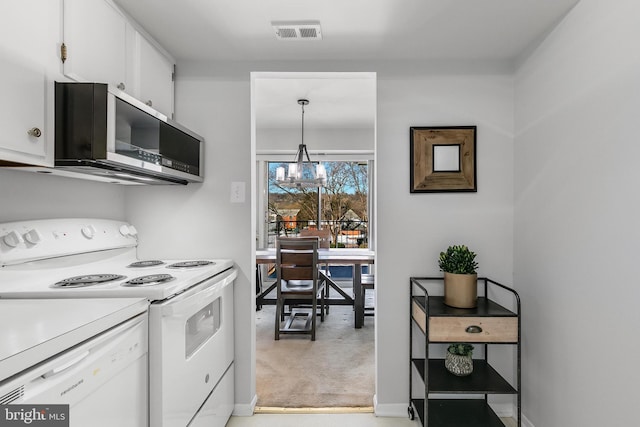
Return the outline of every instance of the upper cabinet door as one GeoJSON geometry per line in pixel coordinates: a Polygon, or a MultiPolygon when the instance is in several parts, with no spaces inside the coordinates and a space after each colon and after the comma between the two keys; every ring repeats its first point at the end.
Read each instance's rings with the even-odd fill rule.
{"type": "Polygon", "coordinates": [[[43,69],[26,61],[8,59],[4,61],[0,76],[0,91],[2,95],[0,99],[0,121],[2,128],[0,135],[0,159],[20,163],[42,165],[46,165],[46,147],[45,142],[47,138],[45,120],[45,98],[47,83],[46,75],[43,69]]]}
{"type": "Polygon", "coordinates": [[[136,83],[139,90],[136,96],[143,102],[170,118],[172,117],[174,101],[174,84],[173,80],[174,66],[173,61],[165,55],[153,45],[140,33],[136,31],[136,50],[134,56],[136,83]]]}
{"type": "Polygon", "coordinates": [[[103,0],[64,0],[63,23],[64,43],[67,49],[67,56],[63,66],[65,76],[75,80],[107,83],[125,90],[127,85],[127,41],[128,23],[126,18],[111,2],[103,0]]]}
{"type": "Polygon", "coordinates": [[[60,67],[58,58],[60,34],[61,0],[22,0],[17,2],[1,2],[0,7],[0,54],[2,65],[0,69],[0,165],[24,164],[28,165],[53,166],[52,128],[53,113],[49,107],[52,103],[53,87],[52,79],[56,77],[60,67]]]}

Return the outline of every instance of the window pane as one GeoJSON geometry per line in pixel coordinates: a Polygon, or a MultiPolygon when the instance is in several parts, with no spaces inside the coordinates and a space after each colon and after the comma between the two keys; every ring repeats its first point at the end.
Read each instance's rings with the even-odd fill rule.
{"type": "Polygon", "coordinates": [[[366,162],[322,162],[327,172],[327,185],[321,189],[321,218],[317,219],[318,211],[318,188],[290,188],[280,187],[275,181],[277,167],[284,167],[286,172],[288,164],[283,162],[268,162],[269,185],[268,204],[268,243],[270,247],[275,246],[275,237],[279,235],[297,236],[303,228],[318,229],[318,220],[322,229],[330,229],[332,233],[331,247],[368,247],[368,179],[366,162]]]}

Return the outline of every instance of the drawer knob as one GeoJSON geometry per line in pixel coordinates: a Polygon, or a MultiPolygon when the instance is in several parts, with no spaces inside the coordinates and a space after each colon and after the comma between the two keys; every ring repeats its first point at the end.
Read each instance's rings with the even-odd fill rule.
{"type": "Polygon", "coordinates": [[[480,333],[482,332],[482,328],[480,326],[474,325],[470,325],[472,326],[468,326],[465,330],[465,332],[470,333],[480,333]]]}

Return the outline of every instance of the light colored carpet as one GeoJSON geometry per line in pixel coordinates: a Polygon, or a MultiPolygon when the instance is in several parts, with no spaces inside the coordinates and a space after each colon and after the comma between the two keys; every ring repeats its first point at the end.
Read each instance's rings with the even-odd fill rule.
{"type": "Polygon", "coordinates": [[[264,306],[262,310],[256,312],[256,386],[258,398],[257,407],[310,408],[351,407],[369,407],[373,405],[374,385],[374,317],[366,317],[363,328],[355,330],[352,306],[331,306],[329,314],[322,323],[318,320],[316,334],[316,341],[311,341],[309,335],[282,335],[279,341],[274,341],[275,306],[264,306]]]}

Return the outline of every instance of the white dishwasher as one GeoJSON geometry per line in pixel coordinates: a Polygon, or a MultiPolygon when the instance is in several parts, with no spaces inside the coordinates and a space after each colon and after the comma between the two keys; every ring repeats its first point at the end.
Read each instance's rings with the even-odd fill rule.
{"type": "Polygon", "coordinates": [[[148,318],[145,300],[134,299],[84,300],[0,300],[1,317],[19,314],[20,309],[9,304],[21,304],[32,309],[22,311],[26,319],[3,331],[0,355],[0,377],[20,371],[0,381],[0,403],[6,409],[0,416],[0,425],[9,418],[16,420],[20,417],[45,415],[65,418],[70,427],[105,427],[110,426],[143,427],[148,425],[148,361],[148,318]],[[82,319],[63,328],[52,324],[61,323],[67,316],[82,319]],[[56,311],[59,315],[44,322],[41,312],[43,303],[47,312],[56,311]],[[32,336],[33,346],[24,335],[29,330],[32,336]],[[20,364],[31,364],[25,370],[20,364]],[[34,358],[42,359],[34,363],[34,358]],[[53,405],[70,405],[58,407],[53,405]]]}

